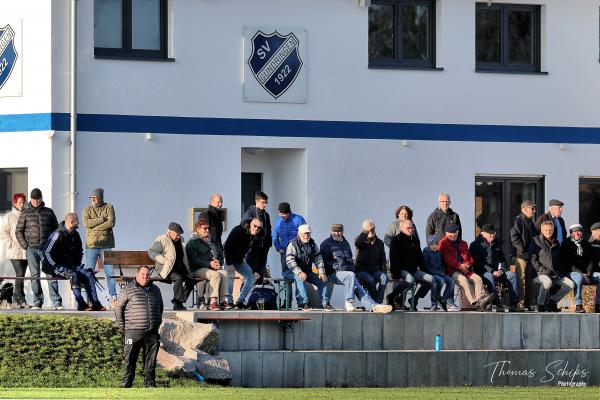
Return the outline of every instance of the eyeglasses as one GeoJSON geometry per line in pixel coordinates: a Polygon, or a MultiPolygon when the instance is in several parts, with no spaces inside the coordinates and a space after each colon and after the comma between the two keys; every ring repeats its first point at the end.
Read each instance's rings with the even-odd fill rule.
{"type": "Polygon", "coordinates": [[[452,202],[449,200],[447,201],[439,201],[439,203],[442,203],[449,204],[452,202]]]}
{"type": "Polygon", "coordinates": [[[253,228],[260,229],[263,227],[253,224],[250,226],[253,228]]]}

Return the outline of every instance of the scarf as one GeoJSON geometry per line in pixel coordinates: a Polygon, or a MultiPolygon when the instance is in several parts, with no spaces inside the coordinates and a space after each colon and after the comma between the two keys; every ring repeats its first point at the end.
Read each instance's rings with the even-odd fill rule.
{"type": "Polygon", "coordinates": [[[583,237],[579,240],[574,240],[574,238],[572,237],[570,237],[571,241],[577,246],[577,250],[576,253],[578,257],[582,257],[583,255],[583,249],[581,243],[582,239],[583,241],[583,237]]]}

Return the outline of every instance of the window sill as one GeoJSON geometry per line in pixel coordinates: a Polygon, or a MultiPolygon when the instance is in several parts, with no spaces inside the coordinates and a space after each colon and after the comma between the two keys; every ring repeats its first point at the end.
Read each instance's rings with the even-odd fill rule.
{"type": "Polygon", "coordinates": [[[369,64],[368,67],[370,69],[377,69],[400,70],[408,70],[429,71],[442,71],[445,69],[443,68],[434,67],[420,66],[395,65],[377,65],[369,64]]]}
{"type": "Polygon", "coordinates": [[[107,55],[94,55],[94,58],[99,59],[116,60],[139,61],[144,61],[167,62],[174,62],[175,60],[174,58],[154,57],[143,57],[129,56],[107,55]]]}
{"type": "Polygon", "coordinates": [[[549,75],[549,73],[545,71],[526,71],[514,70],[492,69],[477,69],[476,67],[475,72],[478,73],[503,74],[509,74],[532,75],[549,75]]]}

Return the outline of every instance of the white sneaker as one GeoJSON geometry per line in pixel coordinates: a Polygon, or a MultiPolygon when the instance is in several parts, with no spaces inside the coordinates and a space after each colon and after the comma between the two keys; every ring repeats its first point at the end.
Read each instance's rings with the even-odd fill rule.
{"type": "Polygon", "coordinates": [[[388,313],[392,311],[393,307],[390,305],[377,304],[372,308],[371,312],[378,313],[388,313]]]}
{"type": "Polygon", "coordinates": [[[207,311],[208,309],[208,308],[205,303],[201,303],[199,307],[198,308],[199,311],[207,311]]]}
{"type": "Polygon", "coordinates": [[[356,310],[356,309],[353,304],[347,301],[345,303],[345,308],[347,312],[352,312],[356,310]]]}
{"type": "Polygon", "coordinates": [[[456,312],[461,311],[460,307],[456,305],[451,303],[447,303],[447,311],[452,312],[456,312]]]}
{"type": "Polygon", "coordinates": [[[34,304],[35,305],[32,305],[30,309],[33,310],[41,310],[42,307],[34,304]]]}
{"type": "Polygon", "coordinates": [[[60,305],[56,306],[55,305],[54,310],[60,311],[65,310],[64,306],[60,305]]]}

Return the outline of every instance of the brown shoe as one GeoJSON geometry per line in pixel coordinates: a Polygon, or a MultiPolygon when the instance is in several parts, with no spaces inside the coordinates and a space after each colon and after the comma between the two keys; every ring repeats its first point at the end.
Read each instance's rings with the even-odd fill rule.
{"type": "Polygon", "coordinates": [[[211,302],[209,306],[209,310],[212,311],[220,311],[221,309],[218,303],[216,302],[211,302]]]}
{"type": "Polygon", "coordinates": [[[585,310],[582,305],[576,305],[575,312],[578,313],[585,313],[585,310]]]}

